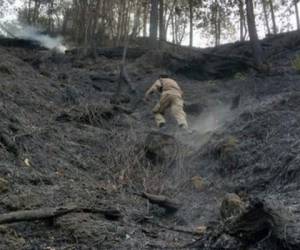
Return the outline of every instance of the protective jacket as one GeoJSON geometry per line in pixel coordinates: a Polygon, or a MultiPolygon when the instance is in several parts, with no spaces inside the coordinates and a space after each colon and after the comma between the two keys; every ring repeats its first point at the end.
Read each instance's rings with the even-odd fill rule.
{"type": "Polygon", "coordinates": [[[184,103],[182,98],[183,92],[177,83],[173,79],[167,78],[161,78],[155,82],[149,89],[145,94],[145,98],[148,99],[149,95],[155,92],[161,93],[160,101],[156,105],[152,110],[154,114],[156,123],[159,128],[164,125],[166,121],[164,117],[166,110],[170,109],[171,113],[176,120],[179,126],[184,128],[188,128],[188,126],[186,118],[186,114],[183,109],[184,103]]]}

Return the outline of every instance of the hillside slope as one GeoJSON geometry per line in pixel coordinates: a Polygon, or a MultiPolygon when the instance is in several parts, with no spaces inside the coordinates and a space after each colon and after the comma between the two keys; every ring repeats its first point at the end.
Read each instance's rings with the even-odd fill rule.
{"type": "MultiPolygon", "coordinates": [[[[71,213],[51,219],[0,225],[0,249],[151,249],[184,247],[190,249],[300,249],[299,146],[300,126],[300,75],[291,67],[291,61],[300,50],[296,42],[283,53],[278,53],[279,44],[275,38],[273,42],[276,53],[269,60],[273,70],[268,74],[257,74],[251,70],[237,73],[225,79],[208,74],[206,80],[199,81],[199,72],[189,72],[168,67],[185,92],[186,108],[194,134],[187,134],[177,129],[172,119],[166,130],[158,131],[155,126],[151,112],[151,104],[140,102],[134,110],[131,104],[132,95],[124,88],[118,102],[113,101],[119,78],[119,58],[100,57],[95,60],[71,54],[64,55],[36,48],[0,47],[1,58],[5,58],[0,64],[1,119],[0,124],[0,214],[17,211],[70,206],[81,208],[71,213]],[[177,212],[168,214],[164,209],[150,203],[141,196],[142,192],[166,196],[182,205],[177,212]],[[241,100],[237,108],[232,109],[232,100],[239,95],[241,100]],[[101,209],[100,213],[92,212],[86,208],[101,209]]],[[[158,52],[150,52],[128,61],[128,71],[140,97],[165,67],[160,63],[165,61],[158,52]]]]}

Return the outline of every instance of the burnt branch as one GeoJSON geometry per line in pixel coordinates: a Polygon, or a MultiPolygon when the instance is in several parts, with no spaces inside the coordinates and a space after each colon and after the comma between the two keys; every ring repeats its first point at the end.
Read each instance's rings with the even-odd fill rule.
{"type": "Polygon", "coordinates": [[[120,211],[113,209],[109,209],[87,208],[83,208],[75,206],[65,206],[67,207],[44,208],[33,210],[27,210],[12,212],[0,215],[0,224],[5,224],[18,222],[29,221],[44,220],[51,219],[63,216],[70,213],[94,213],[103,214],[106,218],[111,220],[115,220],[120,219],[121,215],[120,211]]]}

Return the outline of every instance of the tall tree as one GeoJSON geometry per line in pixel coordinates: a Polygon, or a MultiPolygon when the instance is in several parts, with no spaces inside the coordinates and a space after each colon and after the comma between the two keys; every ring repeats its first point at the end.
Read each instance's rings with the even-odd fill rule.
{"type": "Polygon", "coordinates": [[[293,1],[294,3],[296,18],[297,28],[299,31],[300,27],[299,12],[298,8],[298,4],[299,0],[295,0],[293,1]]]}
{"type": "Polygon", "coordinates": [[[133,26],[131,35],[132,37],[136,37],[138,34],[140,30],[140,21],[141,17],[142,5],[138,3],[138,1],[134,3],[136,5],[134,6],[136,10],[134,14],[133,21],[133,26]]]}
{"type": "Polygon", "coordinates": [[[159,39],[163,41],[167,40],[166,39],[165,22],[165,9],[164,0],[159,0],[159,39]]]}
{"type": "Polygon", "coordinates": [[[193,17],[194,13],[193,15],[194,8],[193,10],[194,6],[194,4],[193,0],[189,0],[189,11],[190,29],[189,36],[190,34],[189,43],[190,47],[194,46],[193,45],[193,30],[194,26],[193,23],[194,25],[193,21],[194,23],[193,17]]]}
{"type": "Polygon", "coordinates": [[[212,13],[212,19],[214,27],[215,45],[216,46],[220,45],[221,33],[221,12],[221,7],[218,0],[215,0],[213,4],[211,9],[212,13]]]}
{"type": "Polygon", "coordinates": [[[271,14],[273,27],[273,33],[276,34],[277,32],[277,28],[275,16],[274,9],[273,0],[269,0],[271,14]]]}
{"type": "Polygon", "coordinates": [[[143,36],[146,37],[147,35],[147,28],[149,9],[149,1],[147,0],[143,2],[143,36]]]}
{"type": "Polygon", "coordinates": [[[270,27],[268,17],[267,8],[267,4],[266,0],[262,0],[263,10],[265,22],[267,30],[267,34],[270,35],[271,31],[270,32],[270,27]]]}
{"type": "Polygon", "coordinates": [[[252,45],[254,58],[255,60],[256,65],[260,68],[261,67],[263,62],[262,55],[262,49],[260,44],[259,41],[257,33],[255,18],[253,5],[253,1],[251,0],[246,0],[247,19],[248,23],[248,27],[250,39],[252,45]]]}
{"type": "Polygon", "coordinates": [[[150,38],[152,41],[156,41],[157,40],[158,30],[158,0],[151,0],[151,4],[150,21],[150,38]]]}
{"type": "Polygon", "coordinates": [[[244,7],[244,0],[238,0],[239,17],[240,23],[239,27],[240,29],[240,41],[244,41],[245,40],[246,32],[246,21],[244,7]]]}

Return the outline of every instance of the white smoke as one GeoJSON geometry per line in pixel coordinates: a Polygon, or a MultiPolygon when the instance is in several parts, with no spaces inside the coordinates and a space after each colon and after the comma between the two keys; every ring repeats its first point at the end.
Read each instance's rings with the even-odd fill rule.
{"type": "Polygon", "coordinates": [[[181,138],[182,142],[188,145],[199,148],[206,144],[210,139],[214,132],[222,130],[222,129],[226,123],[232,121],[236,115],[231,109],[230,111],[230,105],[218,105],[216,106],[204,111],[201,115],[191,122],[190,128],[196,133],[192,135],[196,135],[192,141],[190,137],[181,138]]]}
{"type": "Polygon", "coordinates": [[[63,37],[60,36],[56,37],[50,37],[50,36],[46,34],[42,34],[40,30],[38,28],[31,26],[24,26],[20,24],[12,23],[10,23],[5,25],[5,29],[10,32],[7,32],[9,36],[11,36],[24,39],[28,39],[36,41],[40,43],[43,47],[63,53],[65,52],[67,48],[63,43],[63,37]]]}
{"type": "Polygon", "coordinates": [[[18,30],[15,34],[18,38],[29,39],[37,41],[44,47],[48,48],[49,49],[53,49],[58,51],[64,53],[67,48],[63,45],[63,38],[61,37],[49,37],[51,36],[45,34],[41,34],[39,30],[36,28],[31,26],[27,26],[25,27],[21,27],[23,28],[18,30]]]}
{"type": "Polygon", "coordinates": [[[222,127],[223,127],[224,123],[230,120],[234,117],[234,115],[231,111],[229,105],[218,105],[218,106],[211,108],[208,110],[202,113],[196,121],[191,125],[192,129],[196,130],[198,133],[203,134],[210,132],[213,132],[217,130],[222,127]]]}

